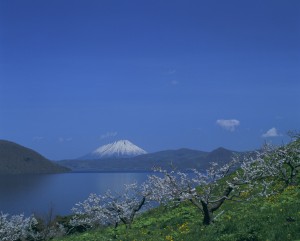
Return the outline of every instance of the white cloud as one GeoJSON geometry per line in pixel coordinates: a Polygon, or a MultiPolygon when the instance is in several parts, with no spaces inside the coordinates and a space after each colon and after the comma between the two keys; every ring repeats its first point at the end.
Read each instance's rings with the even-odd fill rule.
{"type": "Polygon", "coordinates": [[[277,130],[277,129],[273,127],[274,128],[269,129],[267,132],[262,135],[262,137],[276,137],[280,136],[280,135],[277,130]]]}
{"type": "Polygon", "coordinates": [[[101,135],[100,138],[101,139],[105,139],[110,137],[114,137],[117,136],[118,133],[116,132],[108,132],[106,133],[101,135]]]}
{"type": "Polygon", "coordinates": [[[225,119],[220,119],[216,121],[216,124],[225,129],[226,130],[231,131],[235,131],[235,128],[240,125],[240,121],[235,119],[223,120],[225,119]]]}

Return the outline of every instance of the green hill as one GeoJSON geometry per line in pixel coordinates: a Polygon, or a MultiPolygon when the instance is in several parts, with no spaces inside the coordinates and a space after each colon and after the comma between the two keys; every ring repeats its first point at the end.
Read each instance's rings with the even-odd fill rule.
{"type": "Polygon", "coordinates": [[[183,203],[176,207],[160,207],[149,211],[143,214],[135,220],[130,230],[126,230],[124,226],[121,226],[116,229],[112,228],[104,228],[90,231],[79,234],[75,234],[56,240],[65,241],[79,241],[83,240],[96,241],[104,240],[143,241],[141,240],[154,241],[166,240],[173,241],[267,241],[284,241],[300,239],[300,185],[289,187],[280,194],[266,198],[258,198],[252,201],[239,203],[227,202],[218,213],[219,215],[214,224],[204,227],[197,209],[189,203],[183,203]]]}
{"type": "Polygon", "coordinates": [[[23,174],[36,173],[34,174],[43,173],[57,173],[70,171],[70,169],[61,166],[47,159],[38,153],[30,149],[9,141],[4,140],[0,140],[0,174],[23,174]]]}

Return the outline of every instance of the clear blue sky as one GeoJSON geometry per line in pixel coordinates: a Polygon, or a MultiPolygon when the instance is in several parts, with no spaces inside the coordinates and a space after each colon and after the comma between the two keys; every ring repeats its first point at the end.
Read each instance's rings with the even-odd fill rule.
{"type": "Polygon", "coordinates": [[[235,150],[250,150],[260,147],[265,140],[275,143],[287,142],[286,131],[300,128],[300,0],[254,0],[250,1],[232,0],[223,1],[155,0],[104,0],[0,0],[0,139],[7,139],[34,149],[51,159],[75,158],[84,155],[99,146],[118,139],[128,139],[149,152],[184,147],[208,151],[221,146],[235,150]]]}

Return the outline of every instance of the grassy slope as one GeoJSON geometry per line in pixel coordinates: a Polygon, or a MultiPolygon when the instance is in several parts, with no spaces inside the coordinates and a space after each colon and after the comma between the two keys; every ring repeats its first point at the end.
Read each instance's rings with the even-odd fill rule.
{"type": "Polygon", "coordinates": [[[227,202],[216,214],[216,215],[224,210],[213,225],[206,227],[202,225],[202,215],[192,206],[188,203],[184,203],[175,208],[170,208],[161,207],[151,210],[137,218],[134,222],[131,230],[126,231],[123,225],[117,229],[107,228],[86,232],[81,234],[73,235],[58,240],[72,241],[81,240],[93,241],[120,240],[124,241],[127,240],[153,240],[157,241],[162,240],[180,240],[187,241],[191,240],[224,241],[233,241],[278,240],[282,241],[287,240],[300,240],[300,186],[290,186],[283,193],[267,198],[262,198],[254,200],[250,202],[239,203],[227,202]]]}

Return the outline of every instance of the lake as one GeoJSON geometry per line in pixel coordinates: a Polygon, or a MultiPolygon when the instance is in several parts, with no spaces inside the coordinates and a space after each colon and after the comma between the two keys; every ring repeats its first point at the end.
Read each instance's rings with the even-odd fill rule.
{"type": "Polygon", "coordinates": [[[17,214],[24,213],[27,217],[33,213],[41,215],[45,215],[49,210],[52,207],[55,214],[66,215],[71,213],[71,209],[75,204],[86,199],[90,193],[102,194],[108,190],[119,192],[123,192],[124,184],[129,184],[134,182],[141,183],[145,181],[150,173],[64,173],[62,174],[32,175],[16,175],[0,176],[0,212],[12,214],[17,214]]]}

